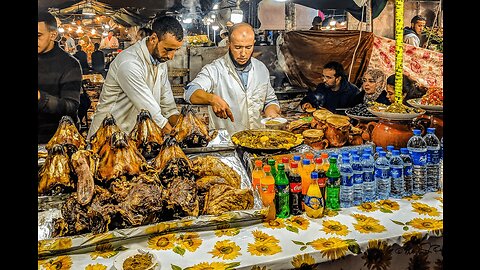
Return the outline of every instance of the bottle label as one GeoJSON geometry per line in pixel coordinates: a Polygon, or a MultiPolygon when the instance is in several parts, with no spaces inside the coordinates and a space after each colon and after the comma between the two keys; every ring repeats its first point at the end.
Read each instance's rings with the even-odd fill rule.
{"type": "Polygon", "coordinates": [[[306,195],[304,197],[304,201],[305,205],[313,209],[314,210],[325,207],[324,206],[324,204],[323,197],[310,196],[306,195]]]}
{"type": "Polygon", "coordinates": [[[426,164],[427,160],[427,151],[421,152],[419,152],[411,151],[412,163],[414,165],[424,166],[426,164]]]}
{"type": "Polygon", "coordinates": [[[353,177],[350,175],[342,175],[341,178],[341,185],[344,186],[353,186],[353,177]]]}
{"type": "Polygon", "coordinates": [[[440,160],[440,151],[438,150],[428,150],[427,153],[427,163],[434,164],[439,164],[440,160]]]}
{"type": "Polygon", "coordinates": [[[318,183],[320,188],[321,186],[321,188],[326,186],[326,184],[327,178],[325,177],[321,178],[318,178],[318,183]]]}
{"type": "Polygon", "coordinates": [[[355,173],[353,176],[353,183],[356,184],[362,184],[363,182],[363,174],[361,173],[355,173]]]}
{"type": "Polygon", "coordinates": [[[289,191],[289,185],[276,185],[276,189],[278,193],[287,193],[288,195],[289,191]]]}
{"type": "Polygon", "coordinates": [[[292,183],[288,184],[290,185],[290,192],[295,193],[299,193],[303,190],[302,189],[301,183],[292,183]]]}
{"type": "Polygon", "coordinates": [[[261,184],[261,189],[263,193],[270,193],[274,194],[275,192],[275,185],[273,184],[269,185],[261,184]]]}
{"type": "Polygon", "coordinates": [[[387,179],[389,176],[389,169],[385,169],[375,168],[375,176],[376,178],[387,179]]]}
{"type": "Polygon", "coordinates": [[[373,182],[374,180],[374,176],[373,172],[364,172],[363,174],[364,178],[363,181],[366,182],[373,182]]]}
{"type": "Polygon", "coordinates": [[[328,177],[328,186],[335,186],[339,187],[341,182],[340,177],[328,177]]]}
{"type": "Polygon", "coordinates": [[[391,176],[393,178],[401,178],[403,173],[403,168],[390,168],[391,176]]]}
{"type": "Polygon", "coordinates": [[[412,166],[410,165],[406,165],[408,166],[404,166],[404,177],[408,177],[412,176],[412,166]]]}

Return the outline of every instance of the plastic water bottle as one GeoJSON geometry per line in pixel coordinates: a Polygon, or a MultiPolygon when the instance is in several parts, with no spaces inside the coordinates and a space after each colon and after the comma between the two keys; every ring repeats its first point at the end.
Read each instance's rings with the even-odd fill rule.
{"type": "Polygon", "coordinates": [[[392,145],[387,145],[386,150],[386,156],[387,160],[390,160],[392,156],[392,151],[394,150],[394,146],[392,145]]]}
{"type": "Polygon", "coordinates": [[[352,159],[351,165],[353,172],[353,205],[357,206],[363,203],[363,195],[364,191],[363,178],[363,171],[362,166],[360,161],[360,157],[356,154],[352,154],[353,161],[352,159]]]}
{"type": "Polygon", "coordinates": [[[376,161],[377,157],[378,158],[380,150],[381,151],[383,151],[383,148],[381,146],[377,146],[375,149],[375,153],[373,155],[374,160],[376,161]]]}
{"type": "Polygon", "coordinates": [[[443,190],[443,154],[444,150],[443,145],[443,136],[440,141],[441,148],[440,153],[440,176],[439,185],[439,189],[443,190]]]}
{"type": "Polygon", "coordinates": [[[375,166],[374,177],[377,184],[377,199],[384,200],[389,198],[390,194],[391,185],[390,172],[390,165],[386,157],[386,151],[380,151],[377,159],[375,162],[375,166]]]}
{"type": "Polygon", "coordinates": [[[404,184],[405,184],[404,196],[411,196],[413,193],[413,189],[412,168],[412,159],[407,148],[401,148],[400,150],[401,152],[400,157],[402,158],[404,166],[403,167],[404,184]]]}
{"type": "Polygon", "coordinates": [[[372,202],[376,200],[376,182],[374,176],[374,161],[373,156],[367,153],[363,153],[363,158],[361,162],[362,166],[364,187],[364,202],[372,202]]]}
{"type": "Polygon", "coordinates": [[[353,170],[348,156],[344,156],[342,164],[340,166],[340,175],[341,179],[340,188],[340,207],[343,208],[347,208],[353,206],[353,170]]]}
{"type": "Polygon", "coordinates": [[[407,148],[409,151],[412,158],[412,167],[413,189],[413,194],[418,195],[422,195],[426,193],[427,169],[426,170],[427,152],[427,146],[425,140],[421,136],[421,130],[417,129],[413,129],[413,136],[408,140],[407,144],[407,148]]]}
{"type": "MultiPolygon", "coordinates": [[[[338,163],[338,155],[339,157],[338,153],[334,152],[333,152],[329,154],[329,158],[335,158],[337,161],[337,165],[338,163]]],[[[330,159],[329,160],[330,162],[330,159]]]]}
{"type": "Polygon", "coordinates": [[[435,134],[435,128],[427,128],[427,134],[423,137],[426,143],[427,147],[427,161],[426,165],[427,171],[427,182],[426,186],[427,192],[433,192],[439,190],[440,168],[440,141],[435,134]]]}
{"type": "Polygon", "coordinates": [[[337,161],[337,165],[339,166],[343,163],[343,159],[346,157],[349,158],[349,152],[347,151],[341,151],[341,153],[338,157],[337,161]]]}
{"type": "Polygon", "coordinates": [[[405,186],[403,172],[404,166],[402,158],[400,156],[400,151],[398,150],[392,150],[392,156],[389,162],[390,166],[391,184],[391,189],[390,193],[391,197],[401,199],[404,195],[405,186]]]}

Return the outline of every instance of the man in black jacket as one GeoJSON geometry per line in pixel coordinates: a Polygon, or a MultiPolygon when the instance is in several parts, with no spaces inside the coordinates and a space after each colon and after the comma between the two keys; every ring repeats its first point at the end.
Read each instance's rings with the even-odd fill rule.
{"type": "Polygon", "coordinates": [[[78,128],[78,117],[77,113],[80,97],[82,78],[81,68],[79,62],[72,56],[60,48],[58,42],[55,41],[58,36],[56,18],[48,12],[40,12],[38,15],[38,143],[43,144],[48,142],[54,134],[58,126],[61,117],[65,115],[72,117],[78,128]]]}
{"type": "Polygon", "coordinates": [[[76,48],[76,53],[72,55],[79,61],[82,69],[82,74],[89,74],[90,68],[89,64],[88,63],[88,57],[86,52],[82,50],[82,46],[81,45],[77,45],[76,48]]]}
{"type": "Polygon", "coordinates": [[[317,86],[315,91],[309,91],[300,103],[302,109],[306,110],[309,108],[313,108],[317,109],[321,107],[325,108],[336,114],[345,114],[344,110],[337,110],[339,109],[350,108],[362,102],[363,95],[361,97],[359,88],[348,81],[347,76],[341,63],[332,61],[324,65],[322,73],[323,75],[324,81],[317,86]]]}

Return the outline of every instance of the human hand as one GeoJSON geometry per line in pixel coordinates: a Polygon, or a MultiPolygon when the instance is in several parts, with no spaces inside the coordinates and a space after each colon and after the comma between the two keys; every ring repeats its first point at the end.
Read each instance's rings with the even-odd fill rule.
{"type": "Polygon", "coordinates": [[[314,107],[309,103],[305,103],[301,106],[304,111],[308,109],[312,109],[314,107]]]}
{"type": "Polygon", "coordinates": [[[212,93],[212,98],[210,102],[213,111],[217,117],[224,119],[230,118],[231,121],[234,122],[234,119],[233,114],[229,106],[220,96],[213,94],[212,93]]]}
{"type": "Polygon", "coordinates": [[[167,122],[163,128],[162,129],[163,134],[170,134],[172,131],[172,126],[170,125],[168,121],[167,122]]]}

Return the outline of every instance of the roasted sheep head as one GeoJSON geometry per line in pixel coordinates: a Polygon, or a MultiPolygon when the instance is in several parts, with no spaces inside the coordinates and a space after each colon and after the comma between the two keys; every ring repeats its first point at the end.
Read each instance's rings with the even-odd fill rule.
{"type": "Polygon", "coordinates": [[[59,122],[59,125],[55,133],[46,145],[45,147],[47,151],[51,149],[55,144],[59,144],[64,146],[67,150],[67,154],[70,156],[79,149],[84,149],[86,145],[86,142],[76,127],[71,117],[69,116],[63,116],[59,122]]]}
{"type": "Polygon", "coordinates": [[[100,161],[96,173],[96,177],[100,182],[105,183],[109,182],[109,181],[124,175],[133,176],[137,175],[140,173],[142,166],[147,162],[136,148],[132,141],[129,141],[125,132],[119,131],[112,133],[110,142],[105,144],[102,148],[103,156],[100,157],[100,161]]]}
{"type": "Polygon", "coordinates": [[[219,158],[212,156],[199,156],[192,159],[193,165],[193,171],[196,175],[200,177],[209,176],[217,176],[221,177],[225,179],[229,185],[235,188],[240,188],[241,178],[239,174],[234,170],[219,159],[219,158]]]}
{"type": "Polygon", "coordinates": [[[90,142],[91,150],[98,154],[101,158],[104,155],[103,151],[101,151],[103,146],[109,142],[113,133],[121,131],[114,118],[111,114],[107,114],[98,130],[90,137],[90,142]]]}
{"type": "Polygon", "coordinates": [[[253,195],[253,191],[250,189],[240,189],[232,187],[228,185],[219,184],[211,187],[205,197],[205,201],[203,210],[203,214],[215,215],[219,215],[225,212],[229,211],[240,210],[244,210],[253,208],[254,200],[253,195]]]}
{"type": "Polygon", "coordinates": [[[197,194],[197,189],[194,178],[195,177],[175,176],[171,180],[168,188],[167,189],[167,209],[173,210],[172,217],[175,218],[179,218],[185,216],[198,216],[200,208],[199,207],[199,202],[197,194]]]}
{"type": "Polygon", "coordinates": [[[90,203],[94,194],[95,187],[94,178],[98,162],[98,157],[93,151],[89,150],[79,150],[72,155],[71,160],[72,166],[77,176],[77,200],[79,204],[84,205],[90,203]]]}
{"type": "Polygon", "coordinates": [[[216,131],[211,135],[209,135],[208,128],[207,124],[195,115],[191,106],[186,106],[182,108],[181,113],[173,130],[173,133],[176,139],[180,146],[184,148],[191,147],[205,147],[216,135],[218,131],[216,131]]]}
{"type": "Polygon", "coordinates": [[[137,117],[137,121],[134,127],[129,136],[130,138],[135,144],[137,148],[146,159],[151,159],[158,155],[161,146],[163,142],[163,134],[162,130],[158,124],[154,121],[152,119],[150,112],[147,110],[142,109],[137,117]]]}
{"type": "Polygon", "coordinates": [[[175,138],[170,136],[171,135],[166,135],[165,141],[161,148],[160,152],[157,156],[152,162],[152,167],[159,172],[159,177],[165,187],[168,187],[169,183],[174,176],[183,176],[188,177],[193,176],[192,168],[192,164],[191,162],[179,146],[175,138]]]}
{"type": "Polygon", "coordinates": [[[39,171],[38,175],[39,179],[38,188],[38,195],[56,195],[60,193],[72,191],[75,187],[74,181],[71,178],[71,171],[69,159],[64,148],[61,144],[55,144],[50,148],[49,153],[46,159],[44,164],[39,171]]]}

